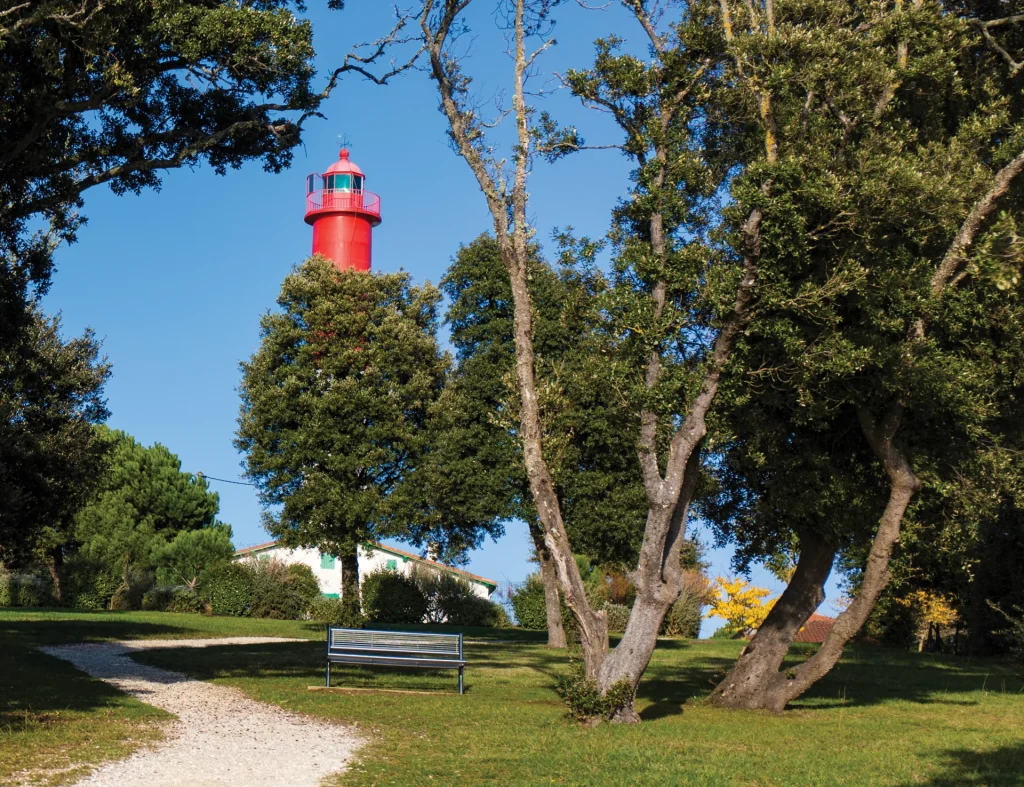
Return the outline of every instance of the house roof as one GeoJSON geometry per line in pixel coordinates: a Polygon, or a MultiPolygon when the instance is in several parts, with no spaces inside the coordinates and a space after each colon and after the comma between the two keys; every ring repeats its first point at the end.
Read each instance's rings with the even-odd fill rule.
{"type": "MultiPolygon", "coordinates": [[[[367,542],[362,545],[369,549],[385,552],[451,572],[495,589],[498,585],[495,581],[463,570],[458,568],[434,561],[409,552],[375,542],[367,542]]],[[[254,554],[278,547],[278,543],[276,540],[236,550],[234,556],[240,556],[254,554]]]]}
{"type": "Polygon", "coordinates": [[[835,622],[835,618],[830,617],[817,614],[813,614],[797,634],[794,639],[795,642],[822,643],[826,638],[835,622]]]}

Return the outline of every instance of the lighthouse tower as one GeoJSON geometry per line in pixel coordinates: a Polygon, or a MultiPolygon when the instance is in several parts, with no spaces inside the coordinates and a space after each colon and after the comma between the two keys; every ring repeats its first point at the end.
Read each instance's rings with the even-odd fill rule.
{"type": "Polygon", "coordinates": [[[350,161],[348,149],[342,148],[339,157],[323,174],[313,174],[307,177],[307,190],[305,222],[313,227],[312,252],[329,258],[341,270],[369,271],[371,267],[372,245],[372,228],[381,223],[380,200],[376,194],[365,190],[365,177],[359,167],[350,161]]]}

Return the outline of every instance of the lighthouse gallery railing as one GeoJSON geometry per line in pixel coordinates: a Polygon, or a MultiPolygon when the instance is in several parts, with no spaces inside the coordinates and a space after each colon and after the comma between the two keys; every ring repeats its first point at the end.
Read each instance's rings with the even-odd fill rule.
{"type": "Polygon", "coordinates": [[[380,199],[377,194],[367,191],[358,191],[331,189],[322,189],[313,191],[307,194],[306,213],[324,210],[355,210],[368,212],[380,216],[380,199]]]}

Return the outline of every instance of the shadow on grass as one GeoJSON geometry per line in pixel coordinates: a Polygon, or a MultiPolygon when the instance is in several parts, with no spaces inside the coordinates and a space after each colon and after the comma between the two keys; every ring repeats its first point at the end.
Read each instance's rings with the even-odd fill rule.
{"type": "Polygon", "coordinates": [[[944,751],[940,755],[943,759],[944,772],[926,781],[916,781],[912,783],[918,787],[1024,787],[1024,743],[1004,746],[988,751],[976,751],[961,749],[944,751]]]}

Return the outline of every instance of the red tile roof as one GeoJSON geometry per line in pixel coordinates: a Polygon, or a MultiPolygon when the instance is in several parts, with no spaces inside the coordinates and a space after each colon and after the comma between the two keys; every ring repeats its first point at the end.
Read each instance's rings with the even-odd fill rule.
{"type": "Polygon", "coordinates": [[[830,617],[817,614],[813,614],[799,631],[794,639],[795,642],[819,643],[824,641],[835,622],[835,618],[830,617]]]}
{"type": "MultiPolygon", "coordinates": [[[[497,582],[471,573],[458,568],[427,559],[406,551],[374,542],[368,542],[363,546],[390,553],[451,572],[492,587],[497,588],[497,582]]],[[[238,556],[251,554],[277,547],[278,541],[272,541],[236,550],[234,554],[238,556]]]]}

